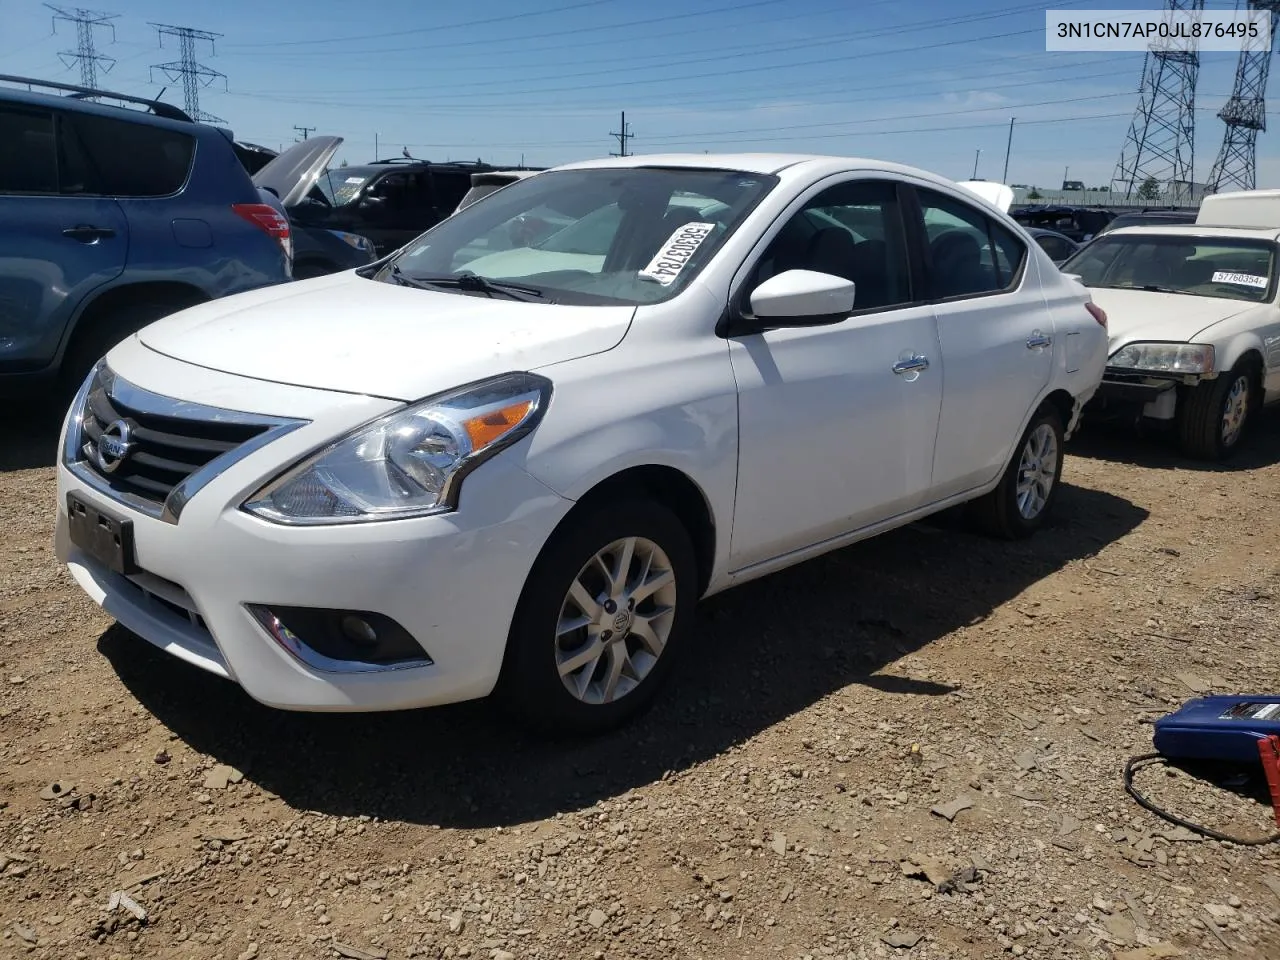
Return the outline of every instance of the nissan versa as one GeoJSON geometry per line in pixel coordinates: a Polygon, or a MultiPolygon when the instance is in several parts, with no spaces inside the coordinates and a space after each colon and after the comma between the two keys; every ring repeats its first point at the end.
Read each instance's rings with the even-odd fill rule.
{"type": "Polygon", "coordinates": [[[178,657],[236,682],[263,704],[298,710],[394,710],[496,695],[524,716],[561,732],[589,732],[621,722],[649,703],[693,634],[697,599],[963,502],[997,536],[1024,537],[1045,524],[1059,490],[1063,444],[1102,378],[1107,316],[1005,213],[951,182],[908,167],[863,160],[774,155],[625,157],[564,166],[514,183],[468,207],[370,267],[201,304],[151,325],[113,348],[84,382],[62,430],[56,550],[82,588],[127,628],[178,657]]]}

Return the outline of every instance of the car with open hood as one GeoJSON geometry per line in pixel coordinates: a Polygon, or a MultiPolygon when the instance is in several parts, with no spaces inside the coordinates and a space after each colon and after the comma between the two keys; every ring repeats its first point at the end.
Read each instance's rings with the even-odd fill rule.
{"type": "Polygon", "coordinates": [[[1183,453],[1196,458],[1221,461],[1237,449],[1255,413],[1264,406],[1280,402],[1280,308],[1277,304],[1277,255],[1280,238],[1280,190],[1223,193],[1204,199],[1195,224],[1121,227],[1096,238],[1061,266],[1064,272],[1077,275],[1110,317],[1107,370],[1089,416],[1161,423],[1173,429],[1183,453]]]}
{"type": "Polygon", "coordinates": [[[313,136],[302,142],[307,149],[290,148],[291,162],[278,165],[262,185],[281,190],[280,196],[292,220],[303,225],[368,237],[378,257],[391,253],[452,214],[472,188],[472,174],[494,171],[494,166],[480,162],[435,162],[404,157],[336,167],[328,166],[342,139],[334,136],[313,136]]]}
{"type": "Polygon", "coordinates": [[[315,188],[316,181],[324,175],[333,156],[343,141],[342,137],[322,136],[301,141],[280,154],[262,147],[254,147],[251,160],[246,157],[249,145],[236,144],[247,169],[254,166],[253,181],[266,201],[289,219],[293,243],[293,259],[292,274],[295,279],[306,279],[367,265],[377,258],[372,240],[359,234],[312,224],[298,214],[299,201],[315,188]]]}
{"type": "Polygon", "coordinates": [[[371,266],[197,307],[150,326],[113,349],[83,382],[62,430],[55,538],[58,555],[85,592],[136,635],[282,709],[343,711],[410,708],[494,695],[527,721],[563,733],[604,730],[646,709],[691,642],[697,600],[941,510],[962,506],[980,528],[1009,539],[1039,532],[1058,503],[1064,446],[1103,373],[1107,317],[1001,210],[950,181],[908,166],[835,156],[701,155],[627,156],[572,164],[526,177],[469,206],[371,266]],[[550,212],[568,225],[512,248],[512,223],[550,212]]]}

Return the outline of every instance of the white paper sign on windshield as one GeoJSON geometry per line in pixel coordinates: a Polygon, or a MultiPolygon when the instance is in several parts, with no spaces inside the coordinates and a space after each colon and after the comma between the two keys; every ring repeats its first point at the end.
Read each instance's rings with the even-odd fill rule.
{"type": "Polygon", "coordinates": [[[1241,273],[1219,271],[1214,273],[1212,277],[1212,282],[1229,284],[1244,285],[1264,289],[1268,286],[1268,278],[1263,276],[1241,273]]]}
{"type": "Polygon", "coordinates": [[[715,228],[715,224],[703,222],[690,222],[678,228],[662,246],[658,253],[646,267],[639,271],[640,275],[650,277],[667,286],[676,280],[694,254],[715,228]]]}

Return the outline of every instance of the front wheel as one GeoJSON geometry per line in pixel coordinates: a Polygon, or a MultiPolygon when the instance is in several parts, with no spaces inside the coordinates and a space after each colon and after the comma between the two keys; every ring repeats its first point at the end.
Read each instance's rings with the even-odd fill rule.
{"type": "Polygon", "coordinates": [[[629,499],[620,501],[601,500],[581,507],[547,544],[531,572],[515,613],[497,692],[498,699],[523,720],[550,734],[577,735],[602,732],[633,718],[649,706],[672,667],[694,612],[698,589],[695,551],[688,533],[670,509],[650,500],[629,499]]]}
{"type": "Polygon", "coordinates": [[[1184,454],[1195,459],[1218,461],[1228,458],[1238,448],[1254,405],[1255,390],[1254,368],[1243,360],[1227,374],[1198,384],[1185,393],[1181,400],[1177,420],[1179,446],[1184,454]]]}
{"type": "Polygon", "coordinates": [[[973,517],[982,529],[989,534],[1007,539],[1027,538],[1045,524],[1056,501],[1063,468],[1063,428],[1061,418],[1055,410],[1047,407],[1040,410],[1027,426],[997,487],[972,505],[973,517]]]}

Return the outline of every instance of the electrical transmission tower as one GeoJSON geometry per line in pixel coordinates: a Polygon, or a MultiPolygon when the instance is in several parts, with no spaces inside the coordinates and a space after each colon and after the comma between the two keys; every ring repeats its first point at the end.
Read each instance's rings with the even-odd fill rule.
{"type": "Polygon", "coordinates": [[[610,135],[618,140],[619,144],[619,152],[609,154],[612,156],[618,156],[625,157],[629,155],[627,145],[629,140],[633,138],[630,128],[625,118],[625,111],[622,111],[621,116],[620,132],[615,133],[611,132],[610,135]]]}
{"type": "Polygon", "coordinates": [[[175,82],[181,76],[183,84],[185,112],[196,120],[218,123],[225,122],[221,118],[202,112],[199,107],[199,89],[210,86],[217,79],[226,80],[225,75],[201,64],[196,60],[195,45],[197,40],[208,40],[212,52],[214,41],[222,35],[192,28],[150,23],[158,32],[161,47],[163,48],[165,36],[175,37],[179,42],[180,59],[152,66],[152,70],[161,70],[170,81],[175,82]]]}
{"type": "Polygon", "coordinates": [[[77,46],[75,51],[61,51],[58,56],[68,68],[78,64],[80,68],[81,86],[97,90],[97,72],[100,64],[104,73],[109,72],[116,59],[96,53],[94,29],[103,25],[111,30],[113,43],[115,39],[115,28],[111,21],[119,15],[78,8],[68,8],[46,3],[45,6],[54,12],[53,22],[55,33],[57,20],[63,20],[76,24],[77,46]]]}
{"type": "Polygon", "coordinates": [[[1280,24],[1280,0],[1249,0],[1248,9],[1269,12],[1271,23],[1271,43],[1264,46],[1261,41],[1247,42],[1240,55],[1232,94],[1218,115],[1226,125],[1223,142],[1208,179],[1208,192],[1217,192],[1224,187],[1251,190],[1256,188],[1256,142],[1258,133],[1266,131],[1265,92],[1275,40],[1275,33],[1280,24]]]}
{"type": "MultiPolygon", "coordinates": [[[[1176,50],[1166,41],[1156,41],[1150,47],[1145,59],[1138,104],[1113,177],[1112,193],[1121,195],[1127,200],[1144,191],[1144,186],[1150,179],[1160,184],[1193,182],[1194,166],[1195,91],[1200,56],[1196,50],[1176,50]]],[[[1203,12],[1204,0],[1166,0],[1166,10],[1203,12]]]]}

